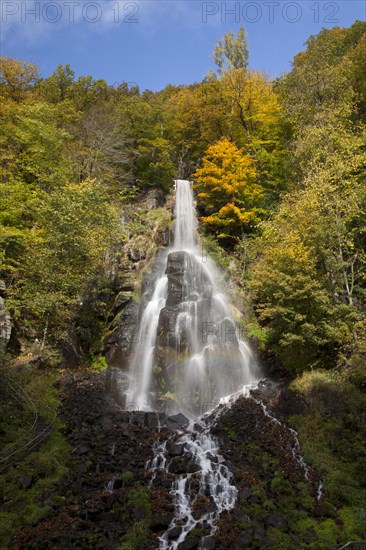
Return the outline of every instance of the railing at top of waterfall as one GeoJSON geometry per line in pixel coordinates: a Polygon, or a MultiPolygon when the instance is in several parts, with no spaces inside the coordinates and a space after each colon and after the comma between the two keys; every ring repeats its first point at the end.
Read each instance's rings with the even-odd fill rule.
{"type": "Polygon", "coordinates": [[[14,441],[8,444],[0,453],[0,471],[3,471],[12,464],[26,455],[35,448],[50,435],[53,430],[53,426],[56,419],[57,413],[44,404],[36,404],[35,402],[18,383],[3,375],[6,382],[6,388],[5,395],[10,397],[13,400],[19,403],[24,407],[29,407],[33,419],[29,427],[27,427],[24,433],[14,441]],[[40,413],[40,405],[48,412],[52,410],[53,414],[51,421],[46,424],[40,413]]]}
{"type": "Polygon", "coordinates": [[[132,402],[127,402],[125,406],[125,410],[128,412],[138,411],[141,410],[137,407],[136,403],[131,401],[132,402]]]}
{"type": "Polygon", "coordinates": [[[366,542],[358,541],[350,541],[338,549],[339,550],[364,550],[366,547],[366,542]]]}

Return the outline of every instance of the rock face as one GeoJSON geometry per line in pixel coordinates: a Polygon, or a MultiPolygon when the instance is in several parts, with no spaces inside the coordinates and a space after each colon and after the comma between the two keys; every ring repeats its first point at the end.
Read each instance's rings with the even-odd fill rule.
{"type": "MultiPolygon", "coordinates": [[[[73,367],[89,360],[90,356],[103,356],[110,367],[125,370],[129,363],[130,355],[134,345],[134,337],[141,305],[134,299],[140,283],[141,274],[149,265],[155,255],[159,258],[159,248],[169,245],[170,235],[169,205],[154,219],[148,221],[146,227],[136,230],[133,221],[140,223],[140,219],[147,213],[147,209],[153,209],[163,206],[165,199],[163,192],[151,190],[128,210],[121,212],[121,222],[124,228],[124,239],[109,249],[102,268],[88,283],[88,287],[80,301],[79,308],[65,341],[60,343],[64,366],[73,367]]],[[[144,282],[143,294],[149,285],[144,282]]],[[[154,277],[154,267],[150,276],[154,277]]]]}
{"type": "Polygon", "coordinates": [[[112,367],[118,367],[125,370],[128,366],[129,358],[133,348],[135,335],[138,322],[138,304],[132,301],[132,297],[126,298],[125,305],[118,305],[117,310],[121,308],[119,312],[111,323],[109,332],[104,339],[104,350],[107,362],[112,367]]]}
{"type": "Polygon", "coordinates": [[[11,338],[13,326],[11,316],[9,312],[6,307],[5,299],[6,291],[6,287],[4,281],[0,280],[0,354],[5,352],[9,342],[11,338]]]}
{"type": "Polygon", "coordinates": [[[172,380],[180,357],[187,356],[192,353],[192,344],[189,333],[184,324],[179,326],[179,331],[175,331],[178,324],[178,317],[182,310],[181,306],[182,302],[191,302],[196,316],[197,327],[202,330],[198,335],[199,340],[203,338],[202,329],[205,323],[210,317],[210,312],[212,296],[212,285],[203,272],[198,270],[191,255],[183,251],[179,251],[168,254],[166,274],[168,278],[168,288],[166,304],[160,314],[156,347],[157,363],[163,376],[167,381],[172,380]]]}
{"type": "Polygon", "coordinates": [[[210,407],[212,403],[218,403],[221,397],[232,393],[245,383],[250,375],[245,359],[249,359],[242,352],[238,339],[236,328],[230,317],[230,312],[223,295],[220,291],[210,270],[214,268],[212,264],[206,265],[198,253],[184,251],[175,251],[168,254],[165,274],[168,280],[165,306],[160,310],[155,351],[155,360],[152,392],[156,395],[165,396],[179,404],[175,409],[182,410],[186,414],[195,416],[210,407]]]}

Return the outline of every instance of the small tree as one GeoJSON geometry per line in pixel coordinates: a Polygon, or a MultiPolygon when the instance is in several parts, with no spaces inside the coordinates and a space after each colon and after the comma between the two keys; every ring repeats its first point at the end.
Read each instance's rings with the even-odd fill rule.
{"type": "Polygon", "coordinates": [[[214,48],[213,58],[218,68],[219,74],[222,74],[226,68],[232,69],[247,68],[249,53],[247,41],[247,34],[243,26],[241,26],[239,31],[236,35],[231,31],[225,34],[224,36],[214,48]]]}

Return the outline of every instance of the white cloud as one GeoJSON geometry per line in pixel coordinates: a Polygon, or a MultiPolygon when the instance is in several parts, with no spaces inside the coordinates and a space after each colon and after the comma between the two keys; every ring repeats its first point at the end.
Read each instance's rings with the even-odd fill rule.
{"type": "Polygon", "coordinates": [[[65,30],[69,25],[77,26],[80,31],[87,34],[101,34],[126,27],[133,27],[137,34],[148,34],[152,35],[175,28],[177,32],[177,39],[184,39],[184,35],[178,35],[182,32],[199,33],[202,29],[202,2],[185,0],[44,0],[2,0],[1,4],[2,42],[6,42],[10,45],[21,40],[25,46],[39,45],[51,40],[54,34],[65,30]]]}

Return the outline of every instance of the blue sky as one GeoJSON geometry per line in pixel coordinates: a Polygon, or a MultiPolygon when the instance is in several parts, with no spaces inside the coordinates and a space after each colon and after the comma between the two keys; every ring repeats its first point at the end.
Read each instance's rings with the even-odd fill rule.
{"type": "Polygon", "coordinates": [[[242,23],[247,30],[250,52],[250,68],[261,70],[272,76],[278,76],[290,68],[290,61],[297,52],[303,49],[304,42],[312,34],[318,33],[322,27],[349,26],[357,19],[366,20],[366,0],[310,1],[263,0],[243,1],[158,0],[1,0],[1,54],[37,63],[43,77],[50,75],[58,64],[70,64],[78,76],[90,74],[95,78],[105,78],[110,85],[124,81],[138,84],[143,89],[159,90],[168,84],[186,84],[198,81],[214,66],[211,56],[215,43],[229,30],[237,31],[242,23]]]}

